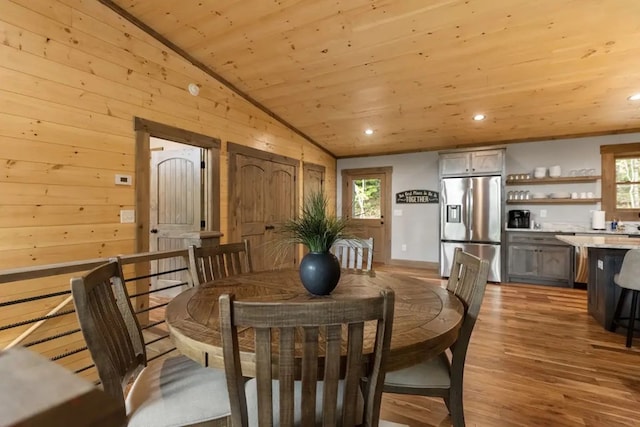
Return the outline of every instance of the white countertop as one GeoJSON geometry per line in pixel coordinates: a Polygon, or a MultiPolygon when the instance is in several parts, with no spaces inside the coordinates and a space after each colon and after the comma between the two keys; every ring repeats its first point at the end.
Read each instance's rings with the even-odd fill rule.
{"type": "Polygon", "coordinates": [[[610,235],[616,235],[620,236],[629,235],[640,235],[640,230],[635,226],[624,227],[624,231],[600,230],[594,230],[589,228],[578,226],[557,226],[545,227],[538,229],[509,228],[505,228],[505,231],[514,232],[531,232],[554,233],[564,233],[587,234],[610,235]]]}
{"type": "Polygon", "coordinates": [[[623,249],[640,249],[640,238],[633,237],[629,237],[625,235],[611,236],[584,236],[562,235],[556,235],[555,237],[559,240],[577,247],[593,247],[600,248],[623,249]]]}

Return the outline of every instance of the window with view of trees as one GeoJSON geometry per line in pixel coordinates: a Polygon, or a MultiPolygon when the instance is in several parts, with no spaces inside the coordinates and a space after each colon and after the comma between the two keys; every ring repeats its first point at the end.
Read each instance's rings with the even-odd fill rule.
{"type": "Polygon", "coordinates": [[[352,214],[353,218],[365,219],[380,218],[381,214],[380,198],[381,196],[381,179],[357,179],[353,181],[353,192],[352,197],[353,203],[352,214]]]}
{"type": "Polygon", "coordinates": [[[640,157],[633,158],[617,158],[615,162],[616,188],[616,205],[617,209],[636,209],[640,208],[640,157]]]}
{"type": "Polygon", "coordinates": [[[640,143],[625,144],[605,145],[601,146],[602,176],[602,208],[606,211],[607,219],[611,220],[615,218],[621,220],[640,221],[640,143]]]}

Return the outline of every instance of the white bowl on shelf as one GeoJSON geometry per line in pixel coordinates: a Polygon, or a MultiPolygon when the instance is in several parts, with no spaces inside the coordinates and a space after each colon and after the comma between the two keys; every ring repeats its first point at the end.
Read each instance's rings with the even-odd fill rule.
{"type": "Polygon", "coordinates": [[[571,194],[568,192],[556,192],[550,194],[550,198],[555,199],[567,199],[571,197],[571,194]]]}
{"type": "Polygon", "coordinates": [[[547,173],[546,167],[537,167],[534,169],[534,173],[533,176],[538,179],[543,178],[546,176],[546,171],[547,173]]]}
{"type": "Polygon", "coordinates": [[[531,196],[532,199],[543,199],[547,198],[547,195],[545,193],[541,193],[535,192],[537,193],[532,193],[531,196]]]}

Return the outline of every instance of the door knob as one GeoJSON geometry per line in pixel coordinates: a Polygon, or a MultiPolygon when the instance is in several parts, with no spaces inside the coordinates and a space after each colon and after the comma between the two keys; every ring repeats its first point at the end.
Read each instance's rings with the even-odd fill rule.
{"type": "Polygon", "coordinates": [[[150,234],[151,233],[155,234],[158,233],[158,229],[153,228],[153,229],[150,230],[150,234]]]}

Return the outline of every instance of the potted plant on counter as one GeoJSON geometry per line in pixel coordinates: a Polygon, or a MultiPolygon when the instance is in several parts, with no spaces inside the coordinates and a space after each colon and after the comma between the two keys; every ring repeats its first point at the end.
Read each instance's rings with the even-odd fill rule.
{"type": "Polygon", "coordinates": [[[340,265],[338,260],[330,250],[334,243],[338,240],[349,237],[346,233],[349,223],[348,218],[339,218],[327,212],[328,202],[323,192],[312,192],[304,202],[300,216],[286,221],[282,227],[281,232],[286,236],[282,242],[289,244],[303,244],[309,251],[301,260],[299,273],[303,286],[313,295],[329,295],[337,285],[340,278],[340,265]]]}

